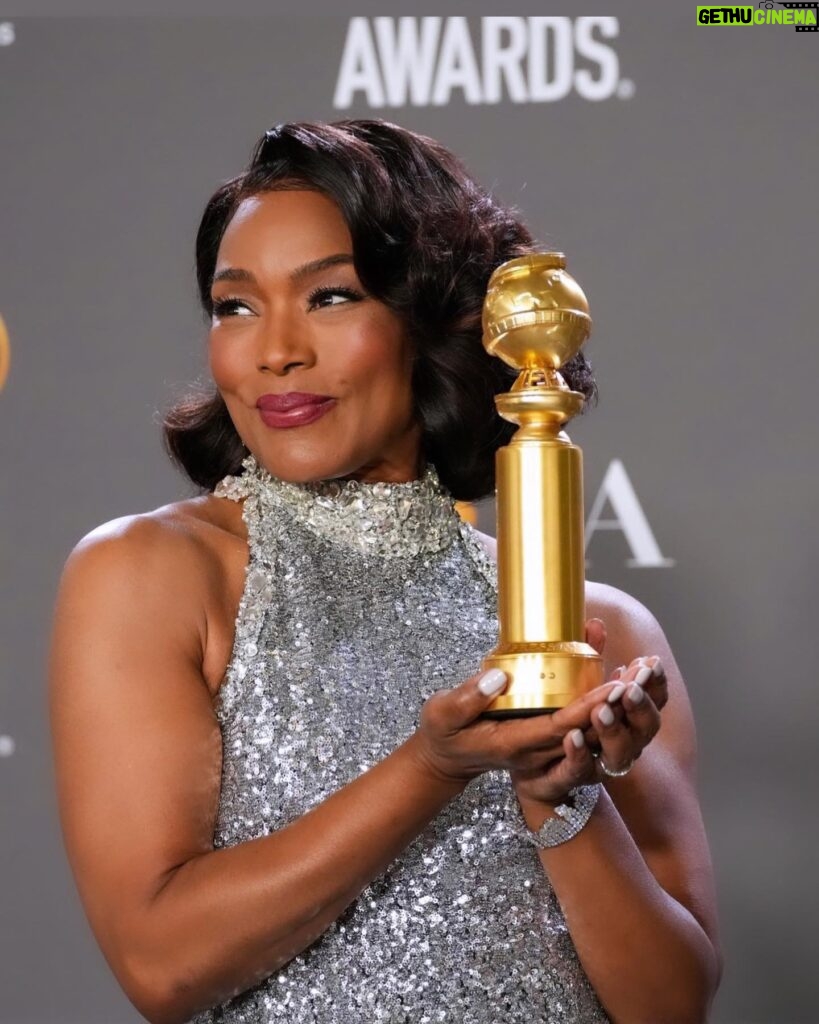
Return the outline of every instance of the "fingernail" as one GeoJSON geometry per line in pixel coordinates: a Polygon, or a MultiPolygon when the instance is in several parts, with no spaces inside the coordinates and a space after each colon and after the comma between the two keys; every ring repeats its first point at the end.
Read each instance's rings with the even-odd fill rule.
{"type": "Polygon", "coordinates": [[[622,665],[615,669],[613,675],[618,677],[621,676],[628,666],[622,665]]]}
{"type": "Polygon", "coordinates": [[[651,678],[653,673],[651,668],[647,666],[643,666],[634,678],[633,682],[640,686],[644,685],[651,678]]]}
{"type": "Polygon", "coordinates": [[[652,670],[653,674],[656,678],[664,673],[664,669],[661,661],[658,656],[652,670]]]}
{"type": "Polygon", "coordinates": [[[497,692],[504,686],[507,680],[507,674],[502,670],[494,668],[484,673],[480,678],[477,685],[479,690],[483,695],[487,696],[497,692]]]}
{"type": "Polygon", "coordinates": [[[614,704],[620,699],[626,690],[626,686],[623,684],[619,684],[613,688],[606,699],[609,704],[614,704]]]}
{"type": "Polygon", "coordinates": [[[614,723],[615,717],[613,712],[608,705],[604,705],[599,712],[598,716],[601,723],[606,726],[610,726],[614,723]]]}
{"type": "Polygon", "coordinates": [[[627,694],[628,700],[634,704],[640,704],[645,698],[645,692],[640,685],[637,684],[635,679],[635,684],[629,687],[627,694]]]}
{"type": "Polygon", "coordinates": [[[570,734],[571,741],[578,750],[583,748],[585,745],[585,738],[582,731],[579,729],[573,729],[570,734]]]}

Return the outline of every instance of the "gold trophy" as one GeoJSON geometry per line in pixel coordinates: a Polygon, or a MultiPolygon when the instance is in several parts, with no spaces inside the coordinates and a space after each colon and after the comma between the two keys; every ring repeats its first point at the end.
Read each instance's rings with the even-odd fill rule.
{"type": "Polygon", "coordinates": [[[603,682],[603,659],[585,640],[585,576],[582,453],[562,429],[582,408],[585,396],[568,388],[558,369],[578,352],[591,331],[586,296],[565,269],[565,256],[555,251],[518,257],[499,266],[490,277],[483,313],[483,343],[486,350],[521,371],[511,390],[494,398],[500,416],[519,426],[509,443],[496,452],[499,645],[483,660],[482,671],[499,667],[510,677],[505,691],[491,703],[485,715],[493,719],[553,712],[603,682]]]}

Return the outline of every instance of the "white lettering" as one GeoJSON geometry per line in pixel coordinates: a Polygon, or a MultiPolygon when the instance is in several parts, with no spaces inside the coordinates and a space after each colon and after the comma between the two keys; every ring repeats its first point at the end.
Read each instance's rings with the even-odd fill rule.
{"type": "Polygon", "coordinates": [[[585,100],[598,101],[613,97],[630,98],[636,89],[631,79],[620,79],[619,54],[606,42],[620,35],[617,17],[517,16],[496,16],[480,18],[480,46],[477,52],[467,17],[415,16],[378,16],[373,18],[353,17],[349,22],[333,100],[335,108],[348,109],[357,98],[374,108],[449,104],[458,89],[468,104],[551,102],[561,100],[574,91],[585,100]]]}
{"type": "Polygon", "coordinates": [[[615,458],[610,464],[598,491],[587,520],[585,534],[586,550],[597,530],[621,530],[634,556],[625,563],[630,567],[645,568],[672,567],[676,562],[663,556],[621,460],[615,458]],[[602,519],[602,513],[607,500],[614,512],[616,518],[607,520],[602,519]]]}
{"type": "Polygon", "coordinates": [[[528,69],[530,99],[535,102],[550,102],[564,98],[571,90],[574,57],[571,19],[563,16],[538,16],[529,18],[530,40],[528,69]]]}
{"type": "Polygon", "coordinates": [[[436,51],[440,34],[441,17],[437,16],[423,17],[419,19],[407,16],[396,19],[384,16],[374,18],[375,34],[389,106],[402,106],[406,104],[408,94],[413,105],[424,106],[429,103],[435,66],[436,51]]]}
{"type": "Polygon", "coordinates": [[[335,91],[333,105],[340,110],[351,107],[355,91],[363,90],[368,105],[374,108],[384,107],[385,102],[384,91],[368,19],[364,17],[354,17],[350,20],[335,91]]]}
{"type": "Polygon", "coordinates": [[[449,17],[444,30],[432,99],[433,105],[443,105],[448,103],[452,90],[458,88],[462,89],[467,103],[474,104],[480,103],[482,98],[480,79],[466,17],[449,17]]]}
{"type": "Polygon", "coordinates": [[[614,17],[584,17],[576,18],[575,27],[575,45],[578,54],[597,64],[600,70],[599,77],[595,78],[589,70],[584,68],[578,69],[575,74],[575,87],[580,96],[588,100],[597,101],[609,98],[616,92],[619,80],[619,61],[617,53],[609,46],[594,38],[592,34],[596,28],[604,38],[615,38],[619,31],[618,19],[614,17]]]}
{"type": "Polygon", "coordinates": [[[504,80],[511,100],[517,103],[527,102],[528,96],[526,84],[521,64],[528,49],[527,26],[523,17],[483,17],[482,24],[483,97],[485,103],[499,103],[502,97],[501,81],[504,80]],[[508,35],[508,43],[504,45],[503,35],[508,35]]]}

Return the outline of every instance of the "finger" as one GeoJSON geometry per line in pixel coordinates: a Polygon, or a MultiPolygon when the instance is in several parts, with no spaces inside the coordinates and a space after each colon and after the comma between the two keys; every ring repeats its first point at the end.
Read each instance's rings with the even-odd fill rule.
{"type": "MultiPolygon", "coordinates": [[[[521,766],[536,764],[538,756],[545,754],[554,756],[555,750],[559,751],[566,735],[574,729],[585,730],[591,726],[591,713],[594,707],[607,698],[618,701],[625,689],[623,685],[613,682],[599,687],[593,692],[584,695],[554,713],[507,719],[494,723],[497,727],[495,739],[500,751],[521,766]]],[[[541,764],[545,763],[541,757],[541,764]]]]}
{"type": "MultiPolygon", "coordinates": [[[[514,776],[528,780],[544,778],[544,774],[548,772],[548,784],[550,792],[565,795],[576,785],[582,785],[586,782],[595,781],[596,770],[595,761],[580,729],[573,729],[564,736],[558,748],[559,756],[550,760],[547,764],[533,765],[512,771],[514,776]]],[[[565,798],[557,798],[557,802],[565,798]]]]}
{"type": "Polygon", "coordinates": [[[655,655],[644,659],[644,666],[651,668],[651,676],[646,682],[642,684],[658,709],[662,709],[667,702],[669,697],[668,682],[664,667],[660,658],[655,655]]]}
{"type": "Polygon", "coordinates": [[[563,751],[565,756],[549,770],[549,784],[557,790],[567,792],[573,788],[595,780],[596,770],[594,758],[585,742],[582,730],[577,729],[569,732],[563,739],[563,751]]]}
{"type": "Polygon", "coordinates": [[[602,654],[606,641],[606,627],[604,621],[598,618],[591,618],[585,622],[585,632],[586,642],[596,649],[598,654],[602,654]]]}
{"type": "Polygon", "coordinates": [[[591,725],[591,711],[602,702],[609,701],[617,701],[624,691],[622,683],[618,680],[611,680],[582,695],[563,708],[553,713],[551,717],[556,727],[564,734],[574,727],[585,729],[591,725]],[[616,697],[611,697],[612,692],[618,693],[616,697]]]}
{"type": "Polygon", "coordinates": [[[628,682],[632,677],[634,682],[643,687],[655,703],[655,707],[662,708],[668,701],[668,684],[663,664],[658,656],[654,656],[637,658],[629,668],[633,670],[636,666],[636,671],[629,671],[620,678],[628,682]]]}
{"type": "MultiPolygon", "coordinates": [[[[638,746],[626,720],[626,712],[624,707],[618,708],[619,715],[609,704],[603,704],[595,709],[592,718],[598,734],[600,745],[600,757],[610,771],[620,771],[630,766],[642,748],[638,746]]],[[[643,690],[635,684],[630,685],[642,695],[642,703],[650,702],[643,690]]]]}
{"type": "Polygon", "coordinates": [[[630,731],[636,749],[638,754],[648,745],[660,729],[661,723],[661,717],[658,709],[644,687],[633,682],[628,688],[622,699],[622,705],[625,717],[625,723],[630,731]]]}
{"type": "Polygon", "coordinates": [[[471,677],[453,688],[438,691],[429,698],[425,706],[427,716],[437,731],[444,733],[453,733],[465,727],[482,714],[507,685],[508,677],[506,673],[499,669],[494,668],[471,677]]]}

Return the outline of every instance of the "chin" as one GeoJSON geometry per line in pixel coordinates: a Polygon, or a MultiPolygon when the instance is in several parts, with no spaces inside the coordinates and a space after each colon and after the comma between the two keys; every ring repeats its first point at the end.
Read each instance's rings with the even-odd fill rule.
{"type": "Polygon", "coordinates": [[[300,457],[294,453],[285,457],[265,457],[264,453],[255,454],[258,462],[277,478],[289,482],[299,484],[342,477],[354,472],[360,466],[356,461],[341,457],[330,457],[326,454],[318,455],[314,452],[300,457]]]}

